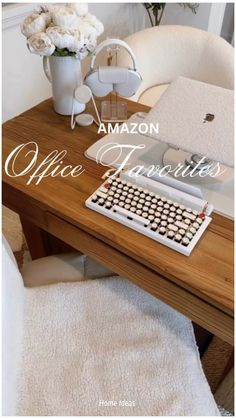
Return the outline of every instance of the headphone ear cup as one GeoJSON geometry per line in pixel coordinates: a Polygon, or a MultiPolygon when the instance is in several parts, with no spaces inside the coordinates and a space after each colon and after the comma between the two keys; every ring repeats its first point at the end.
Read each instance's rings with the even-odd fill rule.
{"type": "Polygon", "coordinates": [[[84,81],[84,85],[85,84],[90,88],[94,95],[98,97],[102,97],[107,95],[111,92],[113,91],[113,84],[111,83],[104,83],[99,80],[99,72],[97,68],[96,70],[94,70],[87,75],[84,81]]]}
{"type": "Polygon", "coordinates": [[[137,71],[130,69],[128,69],[128,78],[126,83],[118,83],[113,85],[114,91],[115,91],[120,95],[124,97],[130,97],[134,95],[137,91],[142,81],[142,77],[141,76],[137,71]]]}

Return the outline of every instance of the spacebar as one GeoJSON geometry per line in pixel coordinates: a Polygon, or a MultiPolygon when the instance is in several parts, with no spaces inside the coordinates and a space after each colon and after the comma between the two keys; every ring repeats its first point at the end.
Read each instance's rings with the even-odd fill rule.
{"type": "Polygon", "coordinates": [[[149,225],[150,221],[127,210],[118,206],[119,205],[115,205],[111,208],[119,214],[130,219],[131,219],[139,224],[144,225],[142,226],[147,225],[145,226],[149,225]]]}

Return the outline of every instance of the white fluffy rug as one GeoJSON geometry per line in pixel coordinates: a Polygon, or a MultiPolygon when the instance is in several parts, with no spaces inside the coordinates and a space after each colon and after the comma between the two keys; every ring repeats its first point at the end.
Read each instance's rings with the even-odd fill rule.
{"type": "Polygon", "coordinates": [[[88,415],[101,416],[152,415],[156,416],[177,415],[181,416],[202,415],[219,415],[217,408],[202,370],[192,328],[191,321],[127,281],[116,277],[102,280],[89,280],[84,282],[46,286],[26,290],[26,326],[24,334],[24,342],[23,361],[19,378],[18,407],[17,415],[74,416],[88,415]]]}

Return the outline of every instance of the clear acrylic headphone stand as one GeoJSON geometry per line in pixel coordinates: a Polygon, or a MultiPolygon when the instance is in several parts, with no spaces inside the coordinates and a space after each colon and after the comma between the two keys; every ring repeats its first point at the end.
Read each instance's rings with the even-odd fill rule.
{"type": "MultiPolygon", "coordinates": [[[[101,118],[102,122],[123,122],[127,120],[127,103],[121,100],[119,96],[116,92],[111,92],[108,100],[101,102],[101,118]]],[[[117,67],[117,58],[118,52],[120,48],[114,45],[107,48],[108,55],[107,60],[107,65],[110,66],[112,65],[112,61],[114,61],[117,67]]]]}

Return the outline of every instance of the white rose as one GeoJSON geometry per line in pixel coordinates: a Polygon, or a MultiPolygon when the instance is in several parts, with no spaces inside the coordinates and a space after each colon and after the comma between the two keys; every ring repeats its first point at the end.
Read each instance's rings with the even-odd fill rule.
{"type": "Polygon", "coordinates": [[[33,35],[29,38],[27,40],[27,46],[31,52],[37,54],[37,55],[48,56],[52,55],[55,49],[55,45],[53,45],[50,38],[43,32],[41,33],[37,33],[33,35]]]}
{"type": "Polygon", "coordinates": [[[76,12],[77,16],[83,16],[87,14],[88,12],[88,4],[86,3],[68,3],[68,6],[76,12]]]}
{"type": "Polygon", "coordinates": [[[49,12],[50,13],[54,11],[59,7],[58,5],[43,3],[44,4],[36,5],[36,6],[34,10],[36,13],[40,13],[44,12],[45,13],[49,12]]]}
{"type": "Polygon", "coordinates": [[[51,10],[50,5],[45,4],[43,5],[39,5],[35,7],[34,12],[35,13],[39,14],[45,19],[46,25],[47,27],[51,22],[52,18],[51,17],[51,10]]]}
{"type": "Polygon", "coordinates": [[[103,33],[104,29],[102,22],[101,22],[93,15],[89,13],[86,13],[88,14],[80,18],[85,22],[86,22],[92,26],[96,31],[97,35],[98,36],[103,33]]]}
{"type": "Polygon", "coordinates": [[[55,26],[58,26],[66,28],[70,28],[75,27],[77,19],[78,18],[76,13],[74,10],[67,6],[63,6],[63,7],[58,8],[53,11],[52,12],[52,19],[55,26]]]}
{"type": "Polygon", "coordinates": [[[32,14],[26,17],[23,22],[21,26],[21,31],[27,38],[32,36],[34,34],[45,31],[47,24],[47,16],[46,18],[47,13],[37,14],[39,13],[32,13],[32,14]]]}
{"type": "Polygon", "coordinates": [[[80,32],[78,29],[63,28],[58,26],[54,26],[47,29],[46,33],[49,37],[54,45],[58,48],[61,49],[66,48],[71,52],[76,52],[83,47],[84,43],[84,37],[80,32]]]}
{"type": "Polygon", "coordinates": [[[78,27],[81,33],[83,33],[84,37],[88,39],[93,38],[91,39],[97,38],[98,34],[97,35],[97,30],[89,23],[80,17],[79,19],[78,17],[78,27]]]}

